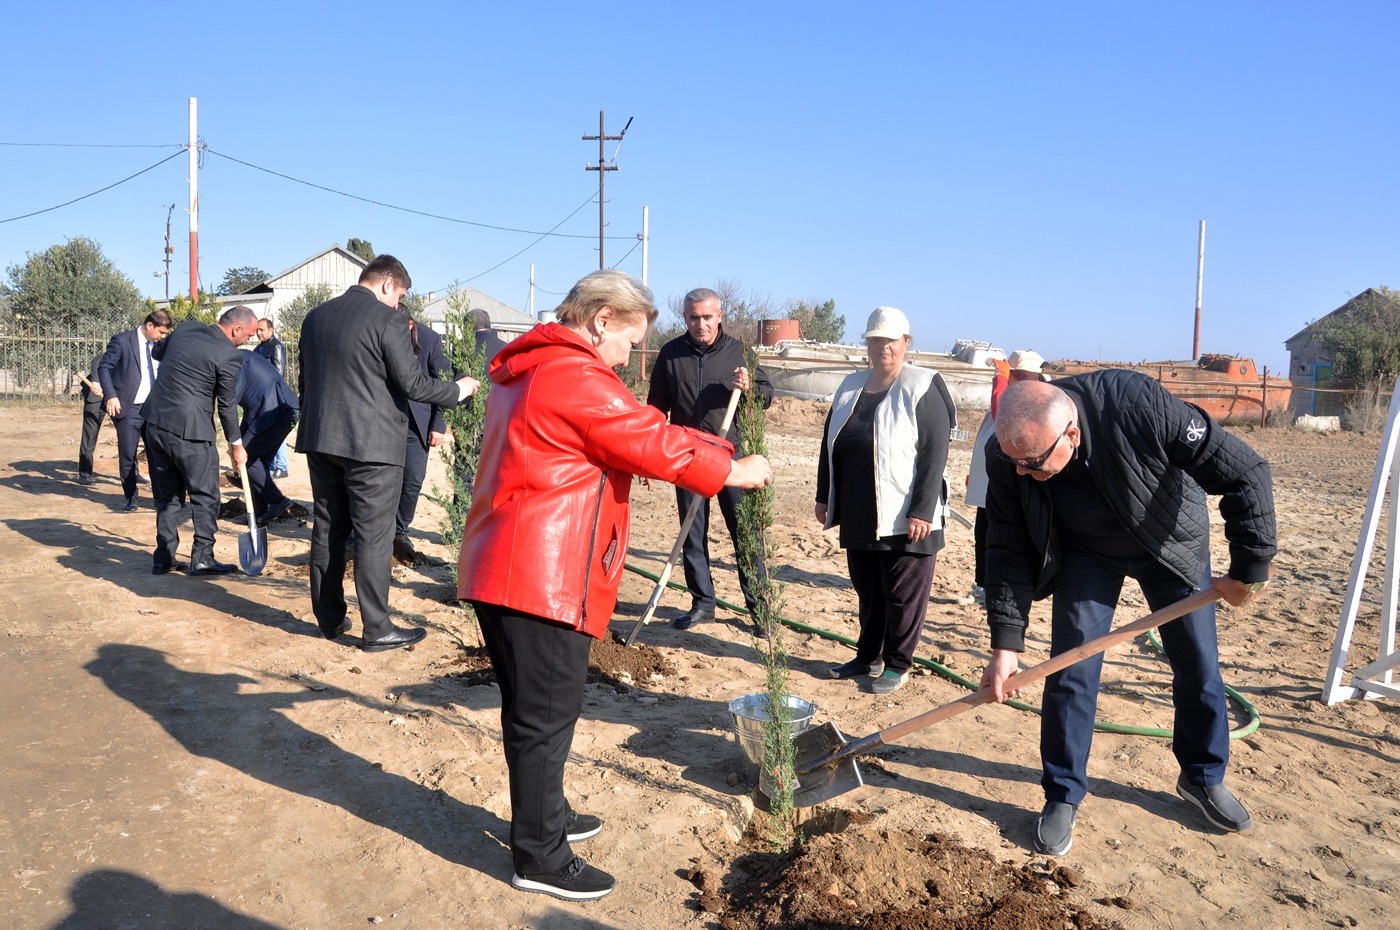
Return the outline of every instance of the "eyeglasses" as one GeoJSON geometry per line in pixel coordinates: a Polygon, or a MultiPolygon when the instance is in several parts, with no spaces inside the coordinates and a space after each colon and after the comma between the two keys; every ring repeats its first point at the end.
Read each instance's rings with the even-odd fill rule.
{"type": "Polygon", "coordinates": [[[1057,437],[1050,447],[1042,454],[1036,457],[1027,459],[1018,459],[1010,456],[1002,450],[999,444],[995,449],[996,455],[1003,460],[1028,471],[1040,471],[1050,456],[1054,453],[1060,442],[1067,434],[1069,428],[1074,424],[1071,420],[1057,437]]]}

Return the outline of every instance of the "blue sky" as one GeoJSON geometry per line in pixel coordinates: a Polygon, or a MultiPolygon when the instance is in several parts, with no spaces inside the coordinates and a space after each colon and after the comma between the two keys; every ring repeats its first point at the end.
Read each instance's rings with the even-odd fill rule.
{"type": "MultiPolygon", "coordinates": [[[[1142,360],[1190,356],[1199,220],[1207,223],[1202,350],[1249,354],[1276,371],[1287,365],[1282,340],[1369,286],[1400,286],[1400,187],[1397,183],[1400,3],[1300,3],[658,4],[339,4],[314,10],[255,2],[236,5],[22,5],[8,12],[10,40],[0,70],[7,93],[0,142],[165,145],[170,148],[61,148],[0,145],[0,220],[43,209],[113,183],[174,153],[187,136],[187,97],[197,97],[207,154],[200,175],[201,283],[212,288],[230,266],[254,265],[274,273],[354,235],[404,259],[420,292],[464,282],[522,308],[533,260],[543,308],[597,263],[593,142],[602,108],[611,134],[634,118],[607,184],[607,262],[639,275],[641,207],[651,206],[650,282],[660,301],[723,277],[774,297],[835,298],[853,336],[877,304],[908,311],[919,347],[940,350],[965,337],[1060,357],[1142,360]],[[371,199],[467,221],[545,231],[583,205],[551,238],[484,275],[537,238],[417,216],[312,189],[241,165],[224,156],[371,199]]],[[[182,155],[110,191],[50,213],[0,224],[0,263],[7,267],[69,236],[87,235],[149,295],[160,296],[166,209],[175,203],[171,292],[188,288],[186,160],[182,155]]]]}

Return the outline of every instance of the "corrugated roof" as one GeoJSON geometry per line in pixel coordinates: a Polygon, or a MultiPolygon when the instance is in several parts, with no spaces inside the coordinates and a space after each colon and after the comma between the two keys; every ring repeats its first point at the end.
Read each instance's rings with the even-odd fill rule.
{"type": "MultiPolygon", "coordinates": [[[[470,310],[485,310],[490,317],[493,328],[512,328],[516,329],[532,327],[536,321],[528,315],[473,287],[464,285],[457,289],[457,293],[467,299],[470,310]]],[[[449,301],[452,291],[425,304],[419,317],[430,323],[440,323],[444,321],[447,312],[450,308],[449,301]]]]}

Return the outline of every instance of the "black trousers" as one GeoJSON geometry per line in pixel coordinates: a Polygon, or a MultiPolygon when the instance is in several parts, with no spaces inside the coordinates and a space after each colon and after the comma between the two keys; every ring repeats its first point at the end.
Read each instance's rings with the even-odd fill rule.
{"type": "Polygon", "coordinates": [[[103,419],[105,415],[104,399],[89,395],[84,404],[83,422],[78,461],[78,474],[84,476],[93,474],[95,447],[103,419]]]}
{"type": "Polygon", "coordinates": [[[194,533],[190,559],[192,565],[212,561],[219,506],[218,477],[218,454],[214,442],[189,440],[156,426],[148,426],[145,431],[148,463],[156,509],[156,546],[152,556],[155,567],[167,567],[175,562],[179,544],[179,525],[183,500],[188,497],[193,519],[194,533]]]}
{"type": "Polygon", "coordinates": [[[324,453],[307,452],[314,505],[310,570],[310,583],[313,612],[322,631],[337,630],[347,613],[343,584],[346,562],[346,542],[353,528],[355,536],[355,587],[366,641],[385,637],[392,629],[388,604],[395,506],[402,484],[402,466],[383,463],[368,463],[324,453]]]}
{"type": "MultiPolygon", "coordinates": [[[[703,500],[683,544],[682,559],[685,578],[692,598],[692,609],[714,611],[716,602],[708,546],[710,515],[710,499],[703,500]]],[[[755,603],[751,579],[739,554],[737,536],[737,511],[743,492],[741,488],[723,487],[715,497],[734,546],[738,575],[746,606],[752,611],[755,603]]],[[[677,486],[676,495],[679,517],[683,520],[694,494],[677,486]]],[[[760,578],[765,576],[766,568],[760,556],[758,567],[760,578]]]]}
{"type": "Polygon", "coordinates": [[[985,587],[985,565],[989,522],[985,508],[977,508],[975,513],[974,526],[974,584],[980,587],[985,587]]]}
{"type": "Polygon", "coordinates": [[[563,787],[564,770],[582,704],[592,637],[544,619],[493,605],[473,602],[502,696],[501,724],[512,806],[510,840],[515,874],[529,876],[556,871],[571,862],[573,853],[565,835],[570,808],[563,787]]]}
{"type": "Polygon", "coordinates": [[[867,662],[883,659],[887,669],[902,672],[911,669],[924,624],[937,555],[912,554],[900,551],[847,549],[848,571],[858,598],[860,631],[857,644],[856,661],[867,662]]]}
{"type": "Polygon", "coordinates": [[[397,510],[395,533],[399,536],[406,535],[415,515],[428,464],[429,448],[410,427],[405,444],[405,462],[402,485],[397,510]]]}
{"type": "Polygon", "coordinates": [[[271,477],[272,464],[296,421],[295,411],[287,410],[283,418],[272,427],[256,434],[243,433],[242,440],[248,458],[247,469],[255,518],[260,519],[269,507],[280,503],[286,498],[271,477]]]}
{"type": "Polygon", "coordinates": [[[119,459],[119,472],[125,497],[128,502],[136,500],[137,494],[137,446],[143,440],[144,422],[142,415],[142,404],[133,404],[123,408],[121,416],[114,418],[114,424],[117,432],[119,459]]]}

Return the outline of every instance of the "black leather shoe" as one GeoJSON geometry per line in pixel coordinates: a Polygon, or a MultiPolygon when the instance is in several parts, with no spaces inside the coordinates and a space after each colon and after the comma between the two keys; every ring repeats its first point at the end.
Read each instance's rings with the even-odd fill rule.
{"type": "Polygon", "coordinates": [[[232,573],[238,570],[237,566],[212,559],[192,564],[188,571],[189,575],[207,575],[232,573]]]}
{"type": "Polygon", "coordinates": [[[399,628],[395,627],[388,635],[373,641],[366,639],[361,648],[365,651],[371,652],[384,651],[410,645],[418,642],[425,638],[427,630],[420,628],[399,628]]]}
{"type": "Polygon", "coordinates": [[[138,484],[145,485],[150,485],[150,478],[143,474],[137,472],[135,479],[138,484]]]}
{"type": "Polygon", "coordinates": [[[177,561],[173,563],[152,565],[152,574],[157,576],[167,574],[173,571],[183,571],[188,568],[188,563],[181,561],[177,561]]]}
{"type": "Polygon", "coordinates": [[[679,630],[687,630],[697,623],[711,621],[715,618],[713,610],[693,609],[692,611],[677,618],[672,621],[672,627],[679,630]]]}
{"type": "Polygon", "coordinates": [[[293,502],[291,498],[284,498],[282,501],[269,507],[260,518],[256,520],[257,525],[264,528],[291,509],[293,502]]]}
{"type": "Polygon", "coordinates": [[[138,499],[132,498],[127,500],[121,512],[130,513],[137,512],[139,509],[138,499]]]}
{"type": "Polygon", "coordinates": [[[409,538],[405,535],[396,535],[393,541],[393,558],[406,564],[412,564],[416,559],[417,554],[409,538]]]}
{"type": "Polygon", "coordinates": [[[98,480],[94,474],[88,473],[80,474],[77,480],[80,485],[87,486],[95,485],[98,480]]]}
{"type": "Polygon", "coordinates": [[[324,638],[328,640],[334,640],[346,633],[350,630],[351,624],[348,618],[344,618],[338,627],[333,630],[329,630],[322,629],[321,633],[324,638]]]}

